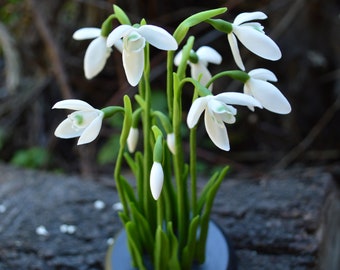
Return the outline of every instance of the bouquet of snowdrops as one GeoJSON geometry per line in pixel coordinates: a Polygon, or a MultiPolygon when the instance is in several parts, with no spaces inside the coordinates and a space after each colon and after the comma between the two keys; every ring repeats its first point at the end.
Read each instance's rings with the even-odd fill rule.
{"type": "Polygon", "coordinates": [[[226,125],[236,122],[237,106],[245,106],[254,111],[256,107],[280,114],[288,114],[291,109],[290,104],[281,92],[271,82],[277,81],[276,76],[269,70],[262,68],[246,71],[239,51],[238,42],[242,43],[248,50],[261,57],[273,61],[281,58],[281,52],[276,43],[265,34],[262,25],[254,21],[268,18],[263,12],[240,13],[232,23],[215,17],[226,12],[226,7],[200,12],[185,19],[172,34],[160,27],[148,24],[145,18],[133,25],[123,10],[114,4],[112,14],[103,23],[101,28],[83,28],[76,31],[72,37],[77,40],[93,39],[86,50],[84,61],[84,71],[87,79],[91,79],[102,70],[113,49],[118,49],[122,55],[122,61],[127,80],[131,86],[138,86],[138,92],[134,97],[124,96],[123,106],[113,106],[97,109],[84,101],[74,99],[59,101],[52,108],[75,110],[56,128],[55,135],[61,138],[70,138],[79,137],[78,145],[92,142],[99,135],[103,120],[111,117],[116,114],[121,114],[123,121],[120,138],[118,156],[115,161],[114,178],[123,208],[120,216],[128,237],[128,244],[134,266],[145,270],[143,256],[148,256],[155,269],[190,269],[193,264],[204,263],[204,252],[211,211],[215,195],[228,170],[227,166],[213,174],[199,193],[197,189],[196,130],[203,113],[206,132],[215,146],[225,151],[229,151],[230,147],[226,125]],[[232,53],[238,70],[223,70],[213,76],[208,69],[208,64],[221,64],[222,56],[213,48],[205,46],[195,49],[195,37],[189,35],[189,29],[201,23],[210,24],[211,30],[224,32],[232,53]],[[167,74],[164,84],[167,100],[167,111],[160,111],[153,108],[151,100],[153,91],[150,82],[150,45],[167,52],[167,74]],[[213,82],[225,76],[241,81],[244,85],[243,92],[221,92],[215,95],[213,91],[213,82]],[[183,119],[182,102],[182,90],[185,85],[192,89],[192,103],[185,120],[183,119]],[[183,150],[183,136],[182,131],[184,127],[189,129],[190,150],[186,154],[183,150]],[[132,185],[123,175],[122,168],[127,165],[136,177],[132,185]],[[112,30],[114,19],[121,25],[112,30]]]}

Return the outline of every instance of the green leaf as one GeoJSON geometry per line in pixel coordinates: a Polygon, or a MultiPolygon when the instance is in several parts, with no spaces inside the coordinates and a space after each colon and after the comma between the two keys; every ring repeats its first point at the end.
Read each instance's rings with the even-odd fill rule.
{"type": "Polygon", "coordinates": [[[146,270],[146,269],[143,262],[143,253],[139,237],[140,236],[137,231],[137,227],[138,227],[134,222],[130,221],[125,224],[125,228],[127,233],[127,237],[129,249],[131,254],[134,266],[141,270],[146,270]]]}
{"type": "Polygon", "coordinates": [[[173,270],[180,270],[181,268],[178,256],[178,246],[179,248],[178,240],[175,234],[174,233],[172,223],[170,220],[167,225],[167,230],[169,242],[169,252],[168,269],[173,270]]]}
{"type": "Polygon", "coordinates": [[[190,223],[189,230],[189,234],[187,243],[183,250],[182,267],[184,269],[191,269],[195,252],[196,248],[196,244],[197,238],[196,240],[197,235],[197,231],[200,219],[200,215],[198,215],[192,219],[190,223]]]}
{"type": "Polygon", "coordinates": [[[148,253],[149,254],[153,254],[154,248],[154,243],[155,241],[148,221],[141,212],[137,209],[136,204],[130,204],[131,208],[132,221],[133,220],[138,225],[137,228],[139,237],[140,235],[140,240],[143,246],[147,249],[148,253]]]}
{"type": "Polygon", "coordinates": [[[225,176],[229,169],[229,166],[225,166],[220,172],[216,180],[211,187],[206,197],[206,202],[204,210],[202,215],[201,222],[201,226],[200,235],[197,247],[197,251],[195,256],[199,263],[203,263],[205,259],[205,250],[206,240],[207,236],[211,210],[213,205],[214,199],[219,188],[225,176]]]}
{"type": "Polygon", "coordinates": [[[159,270],[163,270],[168,269],[167,266],[169,259],[170,248],[169,245],[169,240],[167,234],[162,230],[161,226],[158,226],[156,232],[155,246],[154,253],[154,269],[159,270]]]}

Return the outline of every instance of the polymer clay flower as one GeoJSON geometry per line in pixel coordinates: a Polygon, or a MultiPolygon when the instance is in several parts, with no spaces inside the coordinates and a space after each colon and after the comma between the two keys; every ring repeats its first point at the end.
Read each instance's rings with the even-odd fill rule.
{"type": "Polygon", "coordinates": [[[152,166],[150,174],[150,187],[152,195],[155,200],[158,200],[159,197],[163,186],[164,178],[164,174],[162,166],[160,163],[155,161],[152,166]]]}
{"type": "Polygon", "coordinates": [[[123,64],[127,79],[131,86],[135,86],[138,84],[142,76],[144,68],[144,49],[146,42],[159,49],[164,50],[176,50],[178,46],[176,41],[172,35],[162,28],[154,25],[143,25],[137,28],[129,25],[120,25],[110,33],[107,39],[107,46],[110,47],[123,39],[123,53],[122,51],[123,64]]]}
{"type": "MultiPolygon", "coordinates": [[[[277,87],[267,81],[277,82],[277,79],[274,73],[269,70],[262,68],[251,70],[248,74],[249,78],[244,85],[244,93],[253,97],[260,102],[263,107],[264,108],[275,113],[282,114],[287,114],[291,111],[291,107],[289,102],[277,87]]],[[[253,110],[252,106],[249,108],[253,110]]]]}
{"type": "Polygon", "coordinates": [[[79,137],[77,145],[85,144],[91,142],[96,139],[100,131],[102,124],[104,113],[100,110],[94,108],[86,102],[80,100],[74,99],[68,99],[56,103],[51,109],[66,109],[73,110],[76,111],[68,115],[66,119],[61,122],[56,129],[54,133],[56,137],[63,138],[72,138],[79,137]]]}
{"type": "MultiPolygon", "coordinates": [[[[201,85],[206,85],[212,76],[207,67],[209,63],[218,64],[222,63],[222,58],[220,54],[214,49],[208,46],[201,46],[196,52],[192,50],[190,54],[189,61],[188,60],[191,70],[191,77],[197,80],[200,78],[201,85]]],[[[178,66],[180,64],[182,57],[182,50],[174,57],[174,64],[178,66]]],[[[209,87],[210,91],[213,88],[212,83],[209,87]]]]}
{"type": "Polygon", "coordinates": [[[227,130],[225,124],[233,124],[236,120],[235,116],[237,112],[237,109],[230,105],[239,105],[257,107],[262,107],[258,101],[252,97],[241,93],[231,92],[225,92],[227,93],[222,93],[215,96],[211,95],[197,98],[193,103],[188,113],[187,120],[187,124],[190,129],[196,125],[203,111],[205,111],[204,116],[205,127],[208,134],[213,143],[222,150],[229,151],[230,147],[227,130]]]}
{"type": "Polygon", "coordinates": [[[275,42],[265,34],[263,30],[265,28],[259,23],[250,21],[257,20],[262,20],[267,18],[266,14],[262,12],[256,11],[258,12],[243,13],[239,14],[234,20],[232,24],[232,31],[227,35],[228,39],[234,59],[237,65],[241,70],[245,70],[240,54],[237,42],[237,39],[249,50],[255,54],[263,58],[270,60],[277,60],[281,58],[281,52],[279,48],[275,42]]]}
{"type": "MultiPolygon", "coordinates": [[[[90,28],[82,28],[73,33],[73,39],[77,40],[94,39],[89,45],[86,51],[84,59],[84,64],[83,64],[85,76],[87,79],[91,79],[97,75],[98,73],[102,71],[106,63],[108,57],[110,56],[112,49],[106,46],[107,38],[101,35],[101,28],[88,27],[90,28]]],[[[122,43],[117,41],[116,48],[120,51],[122,51],[122,43]]]]}

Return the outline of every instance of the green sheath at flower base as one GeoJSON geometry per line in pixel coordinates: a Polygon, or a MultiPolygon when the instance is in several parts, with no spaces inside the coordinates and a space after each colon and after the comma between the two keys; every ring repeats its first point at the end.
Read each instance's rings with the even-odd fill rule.
{"type": "Polygon", "coordinates": [[[177,41],[179,45],[183,40],[188,32],[190,28],[194,26],[211,18],[221,14],[227,11],[227,8],[219,8],[217,9],[216,9],[200,12],[191,16],[186,19],[179,25],[175,31],[174,36],[177,41]]]}
{"type": "Polygon", "coordinates": [[[110,106],[106,107],[100,110],[104,113],[104,118],[109,118],[113,116],[115,114],[119,112],[124,112],[124,108],[119,106],[110,106]]]}
{"type": "Polygon", "coordinates": [[[107,37],[112,30],[112,21],[117,18],[115,14],[110,15],[102,24],[101,29],[101,36],[106,37],[107,37]]]}
{"type": "Polygon", "coordinates": [[[118,21],[122,24],[132,25],[131,24],[131,23],[128,17],[124,11],[118,6],[117,5],[113,5],[113,9],[115,14],[117,17],[118,21]]]}
{"type": "Polygon", "coordinates": [[[158,136],[156,140],[155,147],[154,145],[153,158],[154,162],[162,163],[163,159],[163,140],[162,136],[158,136]]]}
{"type": "Polygon", "coordinates": [[[206,85],[206,87],[209,87],[214,81],[218,79],[226,76],[240,81],[243,83],[246,83],[250,78],[249,74],[243,71],[237,70],[231,70],[227,71],[221,72],[213,76],[206,85]]]}
{"type": "Polygon", "coordinates": [[[209,19],[205,21],[215,28],[215,29],[221,32],[227,33],[227,34],[232,32],[233,28],[231,23],[228,22],[221,19],[209,19]]]}

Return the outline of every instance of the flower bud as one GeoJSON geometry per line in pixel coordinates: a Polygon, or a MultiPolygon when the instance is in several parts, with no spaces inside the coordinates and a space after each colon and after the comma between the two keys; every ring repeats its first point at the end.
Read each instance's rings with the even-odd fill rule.
{"type": "Polygon", "coordinates": [[[132,153],[134,152],[137,146],[139,134],[139,130],[136,128],[134,128],[132,127],[129,132],[127,140],[127,144],[129,152],[132,153]]]}
{"type": "Polygon", "coordinates": [[[162,165],[158,162],[154,162],[151,169],[150,176],[150,187],[152,195],[155,200],[158,200],[159,197],[163,186],[164,179],[164,175],[162,165]]]}
{"type": "Polygon", "coordinates": [[[171,152],[171,153],[175,155],[175,137],[174,133],[169,133],[171,134],[167,134],[167,143],[168,147],[171,152]]]}

